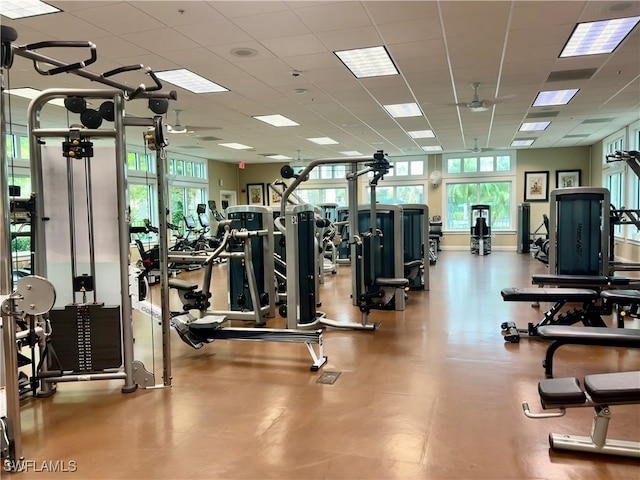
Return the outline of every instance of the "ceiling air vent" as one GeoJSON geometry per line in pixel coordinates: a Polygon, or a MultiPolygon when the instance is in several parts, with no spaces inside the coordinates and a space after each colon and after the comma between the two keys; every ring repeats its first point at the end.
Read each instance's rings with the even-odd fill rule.
{"type": "Polygon", "coordinates": [[[537,112],[528,114],[526,118],[528,119],[553,117],[557,117],[558,116],[560,112],[558,111],[549,111],[545,112],[537,112]]]}
{"type": "Polygon", "coordinates": [[[590,79],[594,75],[598,68],[589,68],[587,69],[580,69],[570,70],[551,72],[546,82],[568,81],[571,80],[581,80],[590,79]]]}
{"type": "Polygon", "coordinates": [[[607,123],[611,122],[615,120],[615,118],[594,118],[592,119],[588,119],[583,121],[582,123],[585,124],[606,123],[607,123]]]}
{"type": "Polygon", "coordinates": [[[591,135],[589,134],[568,134],[570,135],[566,135],[562,138],[568,138],[566,139],[573,138],[583,138],[588,137],[591,135]]]}
{"type": "Polygon", "coordinates": [[[205,141],[218,141],[222,140],[221,138],[213,136],[200,136],[199,135],[198,140],[205,141]]]}
{"type": "Polygon", "coordinates": [[[198,145],[183,145],[181,146],[177,146],[177,148],[184,149],[199,149],[204,148],[198,145]]]}

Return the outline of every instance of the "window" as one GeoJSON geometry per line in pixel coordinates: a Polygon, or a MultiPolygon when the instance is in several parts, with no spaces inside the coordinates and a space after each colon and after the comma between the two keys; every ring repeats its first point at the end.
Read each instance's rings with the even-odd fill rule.
{"type": "Polygon", "coordinates": [[[318,205],[322,203],[335,203],[341,206],[347,206],[347,197],[346,188],[301,188],[296,190],[296,194],[304,201],[312,205],[318,205]]]}
{"type": "Polygon", "coordinates": [[[471,205],[486,204],[491,206],[491,228],[495,230],[512,230],[511,214],[512,210],[512,181],[503,181],[501,182],[447,183],[446,188],[447,205],[446,226],[447,230],[461,230],[468,231],[471,226],[471,205]]]}
{"type": "MultiPolygon", "coordinates": [[[[386,204],[425,204],[424,193],[424,184],[405,185],[403,184],[390,186],[381,184],[376,187],[376,202],[386,204]]],[[[366,195],[370,204],[371,202],[371,190],[368,185],[366,188],[366,195]]]]}
{"type": "MultiPolygon", "coordinates": [[[[603,186],[609,189],[610,193],[610,202],[616,208],[621,209],[625,204],[625,178],[626,164],[623,162],[615,162],[607,163],[606,156],[613,153],[617,150],[625,150],[625,132],[618,132],[604,140],[604,153],[602,178],[603,186]]],[[[614,235],[622,236],[624,232],[624,225],[614,225],[614,235]]]]}
{"type": "Polygon", "coordinates": [[[451,231],[469,232],[471,225],[471,206],[477,204],[486,204],[491,206],[491,228],[495,231],[505,231],[514,230],[516,212],[515,197],[515,152],[484,152],[480,154],[455,154],[443,157],[444,172],[443,177],[443,218],[445,229],[451,231]]]}

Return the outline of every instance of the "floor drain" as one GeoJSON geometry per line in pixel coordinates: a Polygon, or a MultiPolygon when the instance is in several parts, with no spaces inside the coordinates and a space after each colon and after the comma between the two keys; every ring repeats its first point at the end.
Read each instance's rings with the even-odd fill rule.
{"type": "Polygon", "coordinates": [[[334,384],[338,378],[341,374],[341,372],[327,371],[326,371],[318,378],[317,383],[324,384],[334,384]]]}

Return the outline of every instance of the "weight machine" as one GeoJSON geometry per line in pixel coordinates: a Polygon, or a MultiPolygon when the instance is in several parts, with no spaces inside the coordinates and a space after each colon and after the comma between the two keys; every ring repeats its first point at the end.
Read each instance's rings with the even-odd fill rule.
{"type": "Polygon", "coordinates": [[[380,150],[371,157],[336,158],[313,160],[297,175],[290,166],[283,167],[281,173],[284,178],[293,178],[287,189],[283,192],[280,210],[282,215],[276,221],[276,227],[285,234],[286,241],[287,273],[287,304],[280,307],[280,312],[286,316],[288,328],[311,328],[322,325],[337,328],[368,330],[374,330],[378,324],[368,322],[368,315],[372,304],[386,300],[390,293],[392,297],[397,289],[403,289],[409,282],[403,278],[377,278],[376,256],[371,254],[369,263],[358,258],[357,243],[363,242],[357,234],[350,238],[351,256],[353,304],[359,307],[362,314],[361,322],[340,322],[326,318],[324,314],[315,310],[316,292],[314,288],[317,271],[315,250],[311,248],[314,238],[315,222],[308,209],[287,206],[287,200],[301,182],[308,178],[310,171],[319,165],[340,164],[350,164],[352,171],[346,176],[349,183],[349,218],[356,224],[358,217],[358,203],[357,182],[359,177],[372,171],[373,175],[369,182],[371,188],[370,227],[369,236],[373,250],[379,239],[376,217],[375,189],[378,182],[391,168],[384,153],[380,150]],[[365,163],[365,168],[357,171],[358,163],[365,163]],[[369,285],[366,280],[362,269],[367,269],[369,285]]]}
{"type": "MultiPolygon", "coordinates": [[[[53,370],[47,355],[49,342],[41,347],[42,368],[38,369],[42,395],[53,395],[57,382],[106,379],[123,379],[122,393],[134,392],[139,386],[153,387],[156,379],[140,362],[134,361],[128,264],[129,252],[129,224],[126,170],[125,126],[151,127],[162,131],[162,118],[125,118],[124,103],[135,98],[147,99],[155,114],[166,113],[169,99],[176,99],[176,92],[161,93],[162,86],[152,70],[140,65],[121,67],[98,75],[85,68],[97,60],[96,46],[90,42],[66,41],[48,41],[16,46],[17,31],[2,24],[0,84],[4,95],[4,78],[17,56],[33,61],[35,70],[42,75],[52,76],[62,73],[71,73],[107,86],[112,89],[45,89],[28,107],[32,182],[34,195],[32,272],[43,277],[29,276],[20,280],[14,292],[10,291],[11,273],[9,238],[8,167],[5,144],[5,113],[1,117],[0,214],[0,297],[2,301],[2,355],[4,367],[0,373],[0,405],[2,454],[6,471],[18,471],[22,451],[17,362],[16,319],[28,313],[37,324],[46,324],[55,302],[72,300],[71,307],[76,323],[64,320],[76,334],[73,353],[58,351],[59,356],[75,357],[69,371],[53,370]],[[112,172],[115,206],[115,256],[107,259],[94,249],[93,218],[107,213],[108,209],[93,210],[91,197],[96,184],[94,176],[101,173],[103,165],[90,165],[95,152],[91,138],[114,138],[116,147],[110,152],[112,172]],[[99,370],[103,360],[90,348],[92,327],[97,327],[93,339],[100,337],[100,326],[91,320],[107,317],[118,326],[117,352],[121,350],[118,369],[99,370]],[[68,110],[79,115],[84,128],[40,128],[40,113],[46,102],[62,97],[68,110]],[[115,309],[107,309],[95,300],[96,288],[107,293],[110,289],[98,277],[111,268],[115,278],[108,286],[120,284],[120,297],[115,309]],[[67,209],[55,208],[63,198],[49,204],[45,198],[45,185],[52,187],[54,169],[67,187],[67,209]],[[72,48],[88,50],[88,58],[74,63],[64,62],[40,53],[47,48],[72,48]],[[116,75],[139,70],[151,78],[155,84],[134,86],[114,79],[116,75]],[[44,162],[41,149],[44,138],[62,138],[62,148],[53,155],[58,162],[44,162]],[[69,241],[71,265],[60,269],[60,252],[55,248],[47,253],[47,238],[52,244],[65,238],[69,241]],[[83,225],[76,220],[86,213],[88,238],[86,244],[76,245],[76,232],[83,225]],[[99,111],[88,107],[86,98],[102,101],[99,111]],[[114,123],[114,127],[99,129],[103,119],[114,123]],[[87,254],[88,263],[76,262],[76,255],[87,254]],[[94,292],[94,302],[85,302],[88,292],[94,292]],[[82,196],[72,186],[81,185],[84,180],[82,196]],[[76,303],[76,293],[83,295],[82,303],[76,303]],[[56,236],[66,230],[65,236],[56,236]]],[[[164,386],[171,383],[169,345],[163,347],[163,368],[164,386]]],[[[159,205],[164,204],[165,193],[159,191],[159,205]]],[[[161,243],[161,253],[166,251],[166,241],[161,243]]],[[[168,334],[168,315],[164,327],[168,334]]],[[[162,152],[166,142],[157,147],[162,152]]]]}

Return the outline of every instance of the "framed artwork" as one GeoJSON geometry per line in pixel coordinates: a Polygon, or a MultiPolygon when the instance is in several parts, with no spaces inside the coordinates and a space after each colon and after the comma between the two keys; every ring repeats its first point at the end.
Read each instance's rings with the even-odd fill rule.
{"type": "Polygon", "coordinates": [[[247,201],[248,205],[265,205],[265,187],[263,183],[258,183],[256,184],[247,184],[247,201]]]}
{"type": "Polygon", "coordinates": [[[581,186],[581,170],[557,170],[556,173],[556,188],[566,188],[577,187],[581,186]]]}
{"type": "Polygon", "coordinates": [[[535,201],[543,202],[548,200],[548,194],[549,190],[548,186],[549,180],[549,171],[536,171],[534,172],[525,172],[524,183],[525,192],[524,197],[524,202],[537,202],[535,201]]]}
{"type": "Polygon", "coordinates": [[[281,201],[282,197],[279,192],[282,187],[275,184],[275,189],[271,188],[271,184],[267,184],[267,200],[269,206],[279,206],[281,201]]]}

